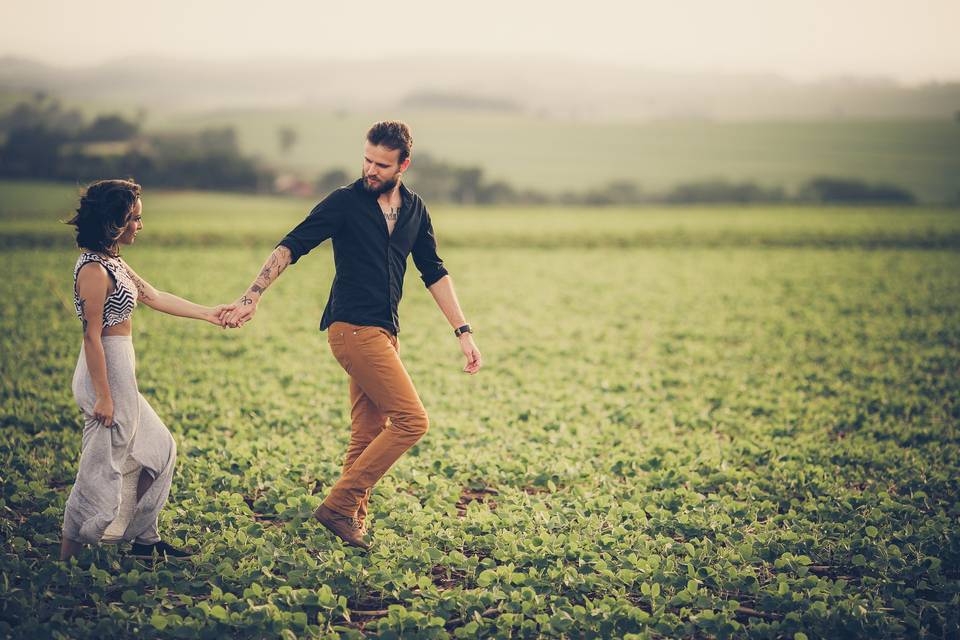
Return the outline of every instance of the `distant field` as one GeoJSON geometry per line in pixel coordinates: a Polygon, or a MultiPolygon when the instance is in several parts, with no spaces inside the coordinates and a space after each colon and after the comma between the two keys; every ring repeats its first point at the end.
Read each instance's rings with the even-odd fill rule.
{"type": "Polygon", "coordinates": [[[516,186],[551,191],[583,191],[616,180],[633,180],[649,191],[663,190],[682,182],[714,178],[751,181],[791,189],[815,175],[825,174],[893,183],[910,189],[925,202],[954,201],[960,192],[960,124],[948,121],[711,122],[705,121],[604,122],[545,119],[532,116],[434,112],[364,114],[290,109],[247,111],[239,110],[205,113],[156,114],[149,122],[151,129],[235,126],[245,151],[311,175],[333,168],[359,170],[361,145],[365,131],[375,119],[403,117],[413,128],[416,149],[457,164],[482,166],[489,177],[505,180],[516,186]],[[279,152],[277,130],[284,126],[299,133],[299,142],[286,157],[279,152]]]}
{"type": "MultiPolygon", "coordinates": [[[[440,206],[430,208],[441,246],[498,248],[609,247],[847,247],[960,248],[960,211],[928,207],[888,208],[729,207],[572,208],[518,207],[477,208],[440,206]]],[[[315,200],[235,194],[155,191],[144,185],[144,239],[155,245],[234,245],[269,246],[309,213],[315,200]]],[[[76,204],[77,186],[0,180],[0,247],[71,246],[72,234],[58,221],[67,218],[76,204]]]]}

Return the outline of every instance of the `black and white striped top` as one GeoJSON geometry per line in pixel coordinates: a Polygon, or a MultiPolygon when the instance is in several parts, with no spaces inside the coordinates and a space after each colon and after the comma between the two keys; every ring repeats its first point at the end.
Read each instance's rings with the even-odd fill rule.
{"type": "Polygon", "coordinates": [[[137,290],[135,285],[122,261],[118,258],[105,258],[101,255],[89,252],[83,252],[78,259],[74,271],[74,299],[77,315],[82,320],[84,316],[76,285],[78,273],[83,266],[91,262],[97,262],[103,265],[111,276],[115,284],[114,291],[108,295],[105,301],[103,311],[103,326],[107,327],[119,324],[130,318],[136,305],[137,297],[137,290]]]}

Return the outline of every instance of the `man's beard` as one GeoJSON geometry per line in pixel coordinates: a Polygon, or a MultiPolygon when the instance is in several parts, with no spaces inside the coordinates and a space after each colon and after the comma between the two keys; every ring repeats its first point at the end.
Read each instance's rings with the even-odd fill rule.
{"type": "Polygon", "coordinates": [[[371,186],[368,182],[366,176],[362,176],[363,184],[364,189],[369,193],[379,195],[385,193],[394,189],[398,182],[398,178],[396,176],[391,180],[385,181],[380,183],[379,186],[371,186]]]}

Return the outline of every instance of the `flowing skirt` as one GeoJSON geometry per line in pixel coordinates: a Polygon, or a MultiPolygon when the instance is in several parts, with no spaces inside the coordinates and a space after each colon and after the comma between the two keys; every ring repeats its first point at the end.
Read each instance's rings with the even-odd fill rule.
{"type": "Polygon", "coordinates": [[[158,516],[169,495],[176,458],[176,445],[170,432],[138,390],[135,374],[135,354],[131,336],[104,336],[102,340],[106,359],[108,383],[114,407],[114,425],[108,428],[92,418],[96,395],[82,346],[72,384],[74,397],[84,416],[80,463],[75,483],[66,504],[63,527],[63,537],[82,543],[113,542],[125,540],[148,544],[159,541],[158,516]],[[138,477],[145,471],[154,480],[141,499],[136,498],[138,477]]]}

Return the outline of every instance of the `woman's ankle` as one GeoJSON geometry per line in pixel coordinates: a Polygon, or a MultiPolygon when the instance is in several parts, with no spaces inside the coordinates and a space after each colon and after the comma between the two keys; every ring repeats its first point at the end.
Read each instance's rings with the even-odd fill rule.
{"type": "Polygon", "coordinates": [[[60,559],[62,561],[66,561],[81,551],[84,545],[81,543],[64,537],[61,544],[60,559]]]}

